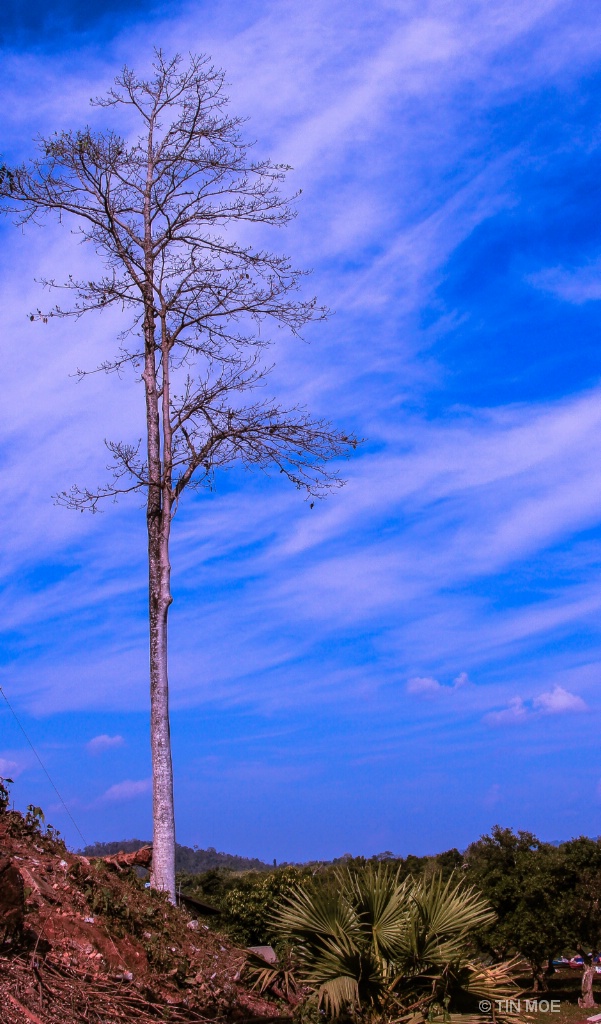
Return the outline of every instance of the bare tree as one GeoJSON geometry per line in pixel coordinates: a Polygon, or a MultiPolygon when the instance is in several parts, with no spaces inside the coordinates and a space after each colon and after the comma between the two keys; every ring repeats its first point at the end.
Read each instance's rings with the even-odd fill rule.
{"type": "Polygon", "coordinates": [[[146,443],[107,442],[112,458],[110,481],[97,489],[73,488],[57,496],[60,503],[75,509],[96,511],[103,498],[145,491],[148,540],[151,725],[154,836],[153,885],[174,895],[174,808],[168,701],[167,617],[172,600],[170,580],[170,538],[173,517],[184,489],[212,486],[215,470],[236,464],[279,471],[309,496],[320,496],[341,482],[328,463],[355,448],[358,441],[298,407],[286,408],[257,394],[271,368],[262,360],[268,341],[260,332],[265,320],[296,335],[310,322],[323,319],[328,311],[297,296],[300,276],[288,259],[237,241],[232,235],[239,222],[282,227],[294,214],[278,187],[288,168],[265,159],[253,162],[240,132],[241,119],[228,116],[222,74],[204,57],[168,59],[156,50],[152,78],[145,80],[126,67],[106,97],[92,102],[98,107],[129,108],[141,129],[134,142],[113,132],[69,131],[38,139],[39,156],[28,165],[2,171],[0,193],[21,223],[55,212],[72,216],[81,239],[92,243],[104,266],[101,276],[92,281],[43,282],[75,293],[71,305],[33,313],[32,320],[75,316],[116,305],[131,314],[116,351],[99,367],[109,373],[132,366],[145,389],[146,443]]]}

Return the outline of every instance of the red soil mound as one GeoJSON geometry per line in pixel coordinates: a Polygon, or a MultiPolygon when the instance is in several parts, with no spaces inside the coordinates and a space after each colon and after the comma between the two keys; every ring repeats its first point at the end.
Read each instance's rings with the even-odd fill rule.
{"type": "Polygon", "coordinates": [[[63,843],[52,834],[43,833],[34,817],[0,810],[0,1024],[114,1024],[134,1020],[139,1024],[157,1020],[174,1022],[213,1021],[241,1024],[277,1018],[290,1009],[284,1004],[260,996],[241,979],[246,953],[168,903],[163,895],[145,888],[128,861],[115,857],[91,860],[69,853],[63,843]]]}

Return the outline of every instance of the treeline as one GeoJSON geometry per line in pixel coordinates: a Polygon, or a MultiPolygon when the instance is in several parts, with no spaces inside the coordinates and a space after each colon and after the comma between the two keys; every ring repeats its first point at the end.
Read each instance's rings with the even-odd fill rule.
{"type": "MultiPolygon", "coordinates": [[[[266,864],[257,858],[247,858],[217,851],[212,846],[206,849],[192,848],[176,843],[175,852],[175,860],[176,872],[194,874],[220,869],[230,872],[250,871],[259,872],[270,870],[270,865],[266,864]]],[[[120,851],[132,852],[150,844],[150,840],[129,839],[118,842],[98,842],[87,846],[79,852],[89,857],[98,857],[111,855],[120,851]]]]}
{"type": "Polygon", "coordinates": [[[180,871],[177,880],[182,892],[220,908],[219,926],[244,946],[277,942],[271,922],[274,907],[280,899],[300,885],[319,888],[336,887],[336,868],[342,863],[360,872],[370,863],[387,859],[403,877],[417,878],[439,873],[445,878],[460,876],[484,895],[496,913],[497,922],[472,936],[476,950],[499,961],[517,954],[529,962],[535,988],[544,990],[556,956],[581,952],[585,955],[601,951],[601,840],[582,837],[556,845],[542,842],[530,832],[517,832],[497,826],[462,853],[455,848],[436,856],[398,858],[388,853],[369,858],[344,856],[337,861],[292,865],[237,874],[220,865],[202,872],[180,871]]]}

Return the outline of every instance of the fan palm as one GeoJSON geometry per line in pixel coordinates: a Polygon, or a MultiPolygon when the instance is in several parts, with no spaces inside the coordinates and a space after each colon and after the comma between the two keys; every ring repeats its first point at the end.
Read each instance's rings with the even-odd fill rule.
{"type": "Polygon", "coordinates": [[[516,996],[516,962],[490,966],[475,960],[471,954],[470,933],[493,922],[495,915],[479,893],[452,878],[445,883],[439,875],[417,881],[411,879],[399,880],[399,872],[384,863],[358,872],[352,869],[338,870],[331,888],[300,889],[282,898],[271,920],[281,937],[294,944],[301,980],[317,994],[319,1003],[330,1017],[370,1007],[379,1013],[407,1014],[421,1020],[426,1012],[432,1017],[438,1007],[448,1021],[450,1008],[468,1009],[479,999],[486,999],[493,1005],[516,996]]]}

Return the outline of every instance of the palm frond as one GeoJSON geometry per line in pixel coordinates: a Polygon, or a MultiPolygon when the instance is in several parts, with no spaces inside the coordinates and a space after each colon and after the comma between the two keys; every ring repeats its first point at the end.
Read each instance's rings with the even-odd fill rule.
{"type": "Polygon", "coordinates": [[[363,873],[349,874],[346,889],[353,902],[363,930],[369,932],[377,955],[387,959],[393,957],[404,928],[406,919],[410,911],[409,891],[410,887],[410,879],[399,882],[399,868],[395,870],[386,864],[381,864],[376,868],[370,865],[363,873]]]}
{"type": "Polygon", "coordinates": [[[428,928],[442,938],[464,934],[476,928],[490,924],[495,921],[495,915],[484,897],[472,887],[466,887],[462,881],[451,878],[445,883],[440,875],[435,875],[416,884],[413,891],[413,898],[419,907],[421,913],[428,924],[428,928]]]}
{"type": "MultiPolygon", "coordinates": [[[[299,889],[283,898],[271,919],[279,933],[294,944],[300,979],[311,987],[330,1018],[339,1016],[344,1008],[371,1006],[380,1013],[394,1005],[396,1013],[425,1014],[428,1006],[433,1013],[437,1007],[464,1006],[469,1010],[479,997],[494,1001],[516,998],[518,991],[515,982],[516,962],[489,966],[470,960],[470,933],[494,920],[494,914],[482,896],[453,877],[445,882],[439,874],[417,881],[399,879],[399,872],[385,863],[359,871],[347,868],[337,871],[333,889],[299,889]]],[[[487,1018],[477,1016],[478,1024],[487,1018]]],[[[443,1019],[450,1019],[446,1008],[443,1019]]]]}
{"type": "Polygon", "coordinates": [[[247,950],[244,971],[251,982],[253,988],[257,989],[262,994],[269,989],[276,989],[288,999],[297,992],[298,986],[293,967],[290,963],[278,961],[269,964],[260,954],[247,950]]]}
{"type": "Polygon", "coordinates": [[[361,933],[357,913],[352,904],[339,893],[332,893],[325,891],[312,892],[301,888],[294,892],[283,897],[271,918],[271,922],[281,933],[296,937],[317,935],[330,936],[340,935],[344,939],[351,939],[361,933]]]}
{"type": "Polygon", "coordinates": [[[477,928],[494,920],[494,914],[482,896],[471,888],[466,888],[462,882],[451,879],[445,883],[438,874],[414,884],[410,892],[412,908],[408,916],[395,950],[397,964],[415,974],[430,965],[442,966],[460,961],[466,957],[466,937],[477,928]]]}
{"type": "Polygon", "coordinates": [[[341,975],[323,983],[318,991],[318,1006],[323,1006],[330,1017],[339,1017],[344,1010],[350,1007],[360,1007],[359,990],[357,980],[353,977],[341,975]]]}
{"type": "Polygon", "coordinates": [[[465,986],[466,991],[479,998],[485,998],[492,1002],[502,1002],[518,998],[522,992],[518,986],[518,978],[527,972],[527,967],[518,955],[511,960],[496,964],[485,965],[481,963],[469,962],[465,965],[469,973],[465,986]]]}

